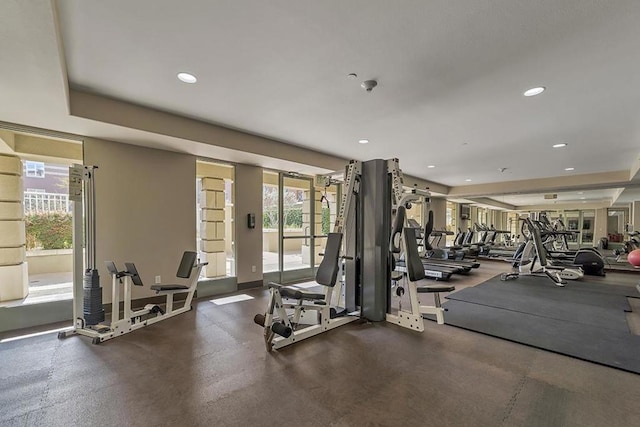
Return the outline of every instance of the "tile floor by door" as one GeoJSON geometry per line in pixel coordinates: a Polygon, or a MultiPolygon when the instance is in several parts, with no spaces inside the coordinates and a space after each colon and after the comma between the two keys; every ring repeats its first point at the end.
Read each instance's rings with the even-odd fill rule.
{"type": "MultiPolygon", "coordinates": [[[[425,333],[418,333],[385,323],[353,323],[273,353],[265,353],[261,328],[253,323],[253,315],[265,309],[267,290],[255,289],[244,293],[254,298],[218,306],[207,299],[197,300],[193,311],[99,345],[79,336],[58,340],[55,333],[0,343],[0,426],[177,425],[359,426],[364,425],[412,426],[634,426],[640,421],[640,376],[425,320],[425,333]]],[[[506,269],[502,263],[486,262],[469,277],[458,277],[455,283],[458,289],[474,285],[506,269]]],[[[5,340],[18,332],[1,335],[5,340]]],[[[61,326],[49,325],[34,331],[61,326]]]]}

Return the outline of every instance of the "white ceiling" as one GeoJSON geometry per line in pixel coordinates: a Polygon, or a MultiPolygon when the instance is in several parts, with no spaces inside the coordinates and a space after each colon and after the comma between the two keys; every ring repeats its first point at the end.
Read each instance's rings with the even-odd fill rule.
{"type": "Polygon", "coordinates": [[[70,82],[73,87],[228,126],[351,158],[399,157],[404,172],[449,185],[462,185],[468,177],[476,183],[628,169],[639,152],[640,50],[636,47],[640,36],[640,1],[605,0],[471,0],[407,1],[369,0],[330,1],[298,0],[278,1],[142,0],[137,2],[68,0],[59,2],[61,25],[70,82]],[[179,70],[195,73],[200,81],[190,87],[174,78],[179,70]],[[536,98],[523,98],[522,91],[536,85],[548,86],[548,91],[536,98]],[[363,92],[358,83],[374,77],[380,84],[372,93],[363,92]],[[562,140],[569,143],[567,150],[552,150],[549,146],[562,140]],[[364,137],[372,142],[364,147],[355,142],[364,137]],[[345,78],[351,71],[359,74],[357,81],[345,78]],[[498,173],[500,166],[509,168],[506,175],[498,173]],[[564,167],[575,167],[575,172],[565,172],[564,167]]]}
{"type": "Polygon", "coordinates": [[[52,2],[0,2],[0,49],[5,60],[0,68],[0,120],[50,129],[302,172],[300,165],[68,115],[66,80],[75,88],[219,124],[349,158],[361,159],[399,157],[403,172],[451,186],[496,182],[630,169],[640,150],[640,24],[640,0],[425,0],[405,1],[359,0],[339,1],[285,0],[189,1],[148,0],[128,1],[60,0],[52,2]],[[197,85],[184,85],[175,78],[177,71],[191,71],[199,77],[197,85]],[[362,79],[377,78],[380,85],[370,94],[358,87],[362,79]],[[539,84],[549,89],[539,97],[525,98],[520,93],[539,84]],[[570,146],[556,151],[549,147],[562,140],[570,146]],[[372,140],[367,146],[355,143],[361,137],[372,140]],[[352,71],[359,75],[357,81],[345,78],[352,71]],[[57,24],[63,39],[57,39],[57,24]]]}

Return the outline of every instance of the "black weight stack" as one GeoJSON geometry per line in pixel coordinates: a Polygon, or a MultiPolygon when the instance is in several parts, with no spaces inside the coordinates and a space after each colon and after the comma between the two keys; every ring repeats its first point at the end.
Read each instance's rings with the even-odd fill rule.
{"type": "Polygon", "coordinates": [[[86,269],[83,280],[83,290],[84,294],[83,303],[83,313],[86,325],[90,326],[95,325],[105,320],[105,313],[102,302],[102,289],[100,286],[100,280],[98,270],[92,269],[86,269]]]}

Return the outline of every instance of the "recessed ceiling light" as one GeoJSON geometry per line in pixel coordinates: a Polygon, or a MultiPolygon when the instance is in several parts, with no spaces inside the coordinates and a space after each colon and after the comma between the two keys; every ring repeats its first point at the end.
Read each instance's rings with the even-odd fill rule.
{"type": "Polygon", "coordinates": [[[369,143],[369,140],[367,139],[361,139],[357,141],[361,144],[365,144],[369,143]]]}
{"type": "Polygon", "coordinates": [[[563,170],[568,171],[572,171],[576,169],[572,167],[568,167],[563,170]]]}
{"type": "Polygon", "coordinates": [[[427,168],[434,168],[437,166],[433,165],[428,165],[427,168]]]}
{"type": "Polygon", "coordinates": [[[555,144],[551,147],[556,148],[562,148],[567,146],[569,144],[565,143],[557,143],[559,144],[555,144]]]}
{"type": "Polygon", "coordinates": [[[465,179],[466,182],[470,182],[473,180],[471,179],[465,179]]]}
{"type": "Polygon", "coordinates": [[[526,97],[530,97],[535,96],[540,94],[546,90],[546,88],[541,86],[542,87],[535,87],[527,90],[522,94],[526,97]]]}
{"type": "Polygon", "coordinates": [[[192,74],[184,72],[181,72],[177,74],[177,78],[182,82],[192,84],[197,82],[197,78],[192,74]]]}
{"type": "Polygon", "coordinates": [[[586,199],[586,197],[582,197],[579,199],[584,200],[586,199]]]}
{"type": "Polygon", "coordinates": [[[581,191],[577,193],[580,195],[585,194],[583,193],[585,192],[581,191]]]}

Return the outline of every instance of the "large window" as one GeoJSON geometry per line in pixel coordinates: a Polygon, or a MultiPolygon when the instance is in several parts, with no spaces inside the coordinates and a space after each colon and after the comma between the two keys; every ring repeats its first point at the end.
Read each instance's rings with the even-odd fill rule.
{"type": "Polygon", "coordinates": [[[45,178],[45,162],[29,161],[24,161],[24,173],[25,177],[45,178]]]}
{"type": "Polygon", "coordinates": [[[233,220],[234,216],[234,178],[235,168],[231,165],[202,161],[198,161],[196,165],[197,210],[197,235],[200,258],[209,263],[201,272],[203,277],[214,278],[232,276],[236,275],[233,220]]]}
{"type": "Polygon", "coordinates": [[[487,210],[486,208],[478,207],[477,210],[477,216],[476,221],[479,225],[484,226],[482,225],[487,225],[487,210]]]}
{"type": "Polygon", "coordinates": [[[263,272],[271,272],[280,270],[279,263],[279,247],[280,243],[279,234],[279,175],[275,172],[265,171],[263,174],[263,272]]]}
{"type": "Polygon", "coordinates": [[[71,164],[63,164],[46,161],[37,161],[23,160],[23,176],[24,196],[23,201],[26,243],[26,253],[29,276],[29,302],[47,301],[72,298],[72,214],[68,194],[68,169],[71,164]]]}
{"type": "Polygon", "coordinates": [[[0,278],[3,290],[0,294],[0,302],[14,299],[18,303],[30,305],[72,298],[73,266],[73,244],[72,237],[73,221],[68,194],[68,169],[71,163],[82,163],[82,146],[78,141],[67,141],[16,133],[12,135],[16,143],[12,145],[5,144],[0,157],[0,253],[0,278]],[[43,156],[45,151],[54,157],[43,156]]]}
{"type": "Polygon", "coordinates": [[[581,244],[584,245],[588,244],[593,245],[594,241],[595,219],[595,210],[584,210],[582,213],[583,216],[582,221],[581,233],[582,231],[581,240],[581,244]]]}
{"type": "Polygon", "coordinates": [[[515,212],[508,212],[507,217],[507,230],[509,231],[510,235],[506,242],[510,244],[517,244],[523,236],[520,236],[520,230],[521,224],[519,220],[519,214],[515,212]]]}
{"type": "Polygon", "coordinates": [[[457,232],[457,225],[456,221],[457,215],[457,204],[452,202],[446,201],[446,230],[451,233],[446,236],[446,246],[453,246],[454,242],[457,232]]]}

